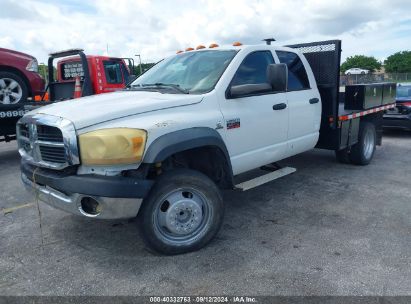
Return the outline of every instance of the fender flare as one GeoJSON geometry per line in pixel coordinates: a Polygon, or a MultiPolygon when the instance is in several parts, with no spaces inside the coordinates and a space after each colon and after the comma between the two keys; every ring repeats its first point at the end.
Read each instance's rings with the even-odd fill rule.
{"type": "Polygon", "coordinates": [[[233,173],[229,154],[225,144],[220,134],[214,129],[206,127],[195,127],[172,132],[161,136],[160,136],[151,143],[146,152],[143,159],[143,163],[155,163],[163,161],[173,154],[194,148],[198,148],[208,146],[213,146],[218,148],[221,150],[225,157],[229,171],[230,176],[232,177],[233,173]]]}

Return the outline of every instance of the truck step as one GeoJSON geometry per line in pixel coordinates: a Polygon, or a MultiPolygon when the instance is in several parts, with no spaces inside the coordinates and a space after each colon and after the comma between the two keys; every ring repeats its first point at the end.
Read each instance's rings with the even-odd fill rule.
{"type": "Polygon", "coordinates": [[[274,180],[295,172],[296,170],[295,168],[289,167],[285,167],[280,169],[279,169],[269,173],[265,174],[244,182],[240,183],[235,186],[238,190],[245,191],[249,190],[274,180]]]}

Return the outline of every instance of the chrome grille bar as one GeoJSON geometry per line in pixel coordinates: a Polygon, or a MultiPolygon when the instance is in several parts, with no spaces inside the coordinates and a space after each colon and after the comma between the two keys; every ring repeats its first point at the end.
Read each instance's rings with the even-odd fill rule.
{"type": "Polygon", "coordinates": [[[27,115],[20,119],[17,125],[17,132],[19,152],[23,159],[32,164],[42,167],[53,169],[62,169],[72,165],[79,165],[79,156],[77,142],[76,131],[72,122],[64,118],[48,115],[36,114],[34,115],[27,115]]]}

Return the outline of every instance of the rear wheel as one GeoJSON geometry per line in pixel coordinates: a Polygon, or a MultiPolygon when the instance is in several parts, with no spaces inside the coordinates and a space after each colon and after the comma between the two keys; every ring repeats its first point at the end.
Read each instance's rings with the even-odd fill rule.
{"type": "Polygon", "coordinates": [[[224,211],[222,198],[219,190],[213,181],[203,174],[199,172],[186,169],[179,169],[164,174],[160,177],[147,198],[143,203],[142,208],[139,213],[139,217],[138,221],[143,238],[148,246],[158,252],[165,254],[178,254],[198,250],[207,244],[216,234],[220,228],[223,218],[224,211]]]}
{"type": "Polygon", "coordinates": [[[28,95],[28,89],[24,81],[21,77],[14,73],[8,72],[0,72],[0,104],[16,104],[27,99],[28,95]]]}
{"type": "Polygon", "coordinates": [[[358,143],[352,146],[349,156],[350,161],[354,164],[359,165],[365,165],[369,164],[372,159],[375,152],[376,146],[376,132],[374,124],[367,122],[361,122],[359,132],[359,139],[358,143]]]}

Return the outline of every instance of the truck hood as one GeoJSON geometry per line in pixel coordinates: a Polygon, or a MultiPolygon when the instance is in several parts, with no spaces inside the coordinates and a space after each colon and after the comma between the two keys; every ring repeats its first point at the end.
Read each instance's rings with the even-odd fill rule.
{"type": "Polygon", "coordinates": [[[3,53],[11,55],[14,57],[17,57],[22,59],[29,60],[35,59],[36,58],[28,54],[24,53],[9,49],[4,48],[0,48],[0,53],[3,53]]]}
{"type": "Polygon", "coordinates": [[[159,110],[175,107],[184,106],[201,102],[202,96],[197,95],[175,94],[162,94],[158,92],[136,91],[116,91],[118,92],[108,93],[59,102],[31,111],[29,114],[46,114],[66,118],[74,123],[76,129],[80,129],[111,120],[117,119],[128,116],[159,110]]]}

